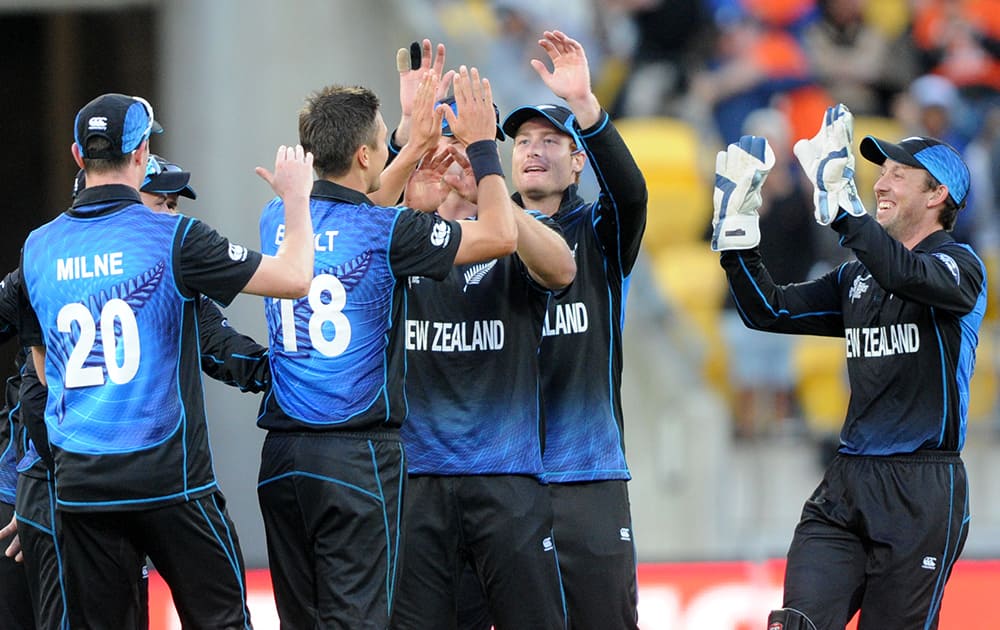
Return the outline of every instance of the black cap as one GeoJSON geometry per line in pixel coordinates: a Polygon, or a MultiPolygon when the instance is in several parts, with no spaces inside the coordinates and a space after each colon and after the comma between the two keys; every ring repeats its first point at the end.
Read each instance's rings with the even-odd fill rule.
{"type": "Polygon", "coordinates": [[[860,143],[860,153],[868,160],[879,165],[883,164],[887,158],[902,164],[926,170],[939,182],[947,187],[952,201],[961,208],[964,203],[970,187],[970,171],[958,152],[948,144],[934,138],[921,136],[908,137],[896,144],[867,135],[860,143]]]}
{"type": "Polygon", "coordinates": [[[183,170],[180,166],[169,161],[157,155],[150,154],[145,177],[139,191],[160,194],[177,194],[196,200],[196,193],[189,184],[191,173],[183,170]]]}
{"type": "MultiPolygon", "coordinates": [[[[496,135],[496,139],[500,141],[505,141],[506,137],[500,125],[500,116],[499,109],[494,102],[493,106],[497,123],[496,135]]],[[[457,115],[457,105],[454,96],[450,96],[441,100],[438,104],[448,105],[457,115]]],[[[453,135],[446,117],[442,121],[442,135],[449,136],[453,135]]]]}
{"type": "Polygon", "coordinates": [[[576,142],[578,146],[582,146],[577,130],[574,126],[575,118],[571,110],[564,106],[555,104],[541,104],[530,106],[522,106],[512,111],[505,119],[502,126],[505,133],[511,137],[515,136],[521,125],[529,119],[540,117],[544,118],[559,131],[569,136],[576,142]]]}
{"type": "Polygon", "coordinates": [[[74,138],[82,157],[90,159],[114,159],[133,152],[152,133],[159,133],[164,130],[154,119],[152,107],[146,100],[138,97],[112,93],[100,96],[91,101],[78,112],[74,125],[74,138]],[[87,141],[94,137],[103,137],[112,145],[109,149],[96,153],[86,153],[87,141]]]}

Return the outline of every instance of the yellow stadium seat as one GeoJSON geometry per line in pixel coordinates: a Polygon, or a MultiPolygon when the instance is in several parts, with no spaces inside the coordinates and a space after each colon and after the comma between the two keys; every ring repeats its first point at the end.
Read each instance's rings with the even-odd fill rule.
{"type": "Polygon", "coordinates": [[[996,349],[996,337],[998,333],[998,326],[996,322],[991,320],[983,323],[980,333],[975,370],[970,385],[970,397],[967,417],[970,423],[982,421],[992,418],[996,407],[998,392],[997,386],[996,349]]]}
{"type": "Polygon", "coordinates": [[[643,244],[649,252],[656,252],[675,243],[690,243],[700,240],[711,220],[712,184],[702,175],[699,165],[701,146],[696,130],[684,121],[667,117],[619,119],[615,123],[646,179],[649,192],[648,221],[643,244]]]}
{"type": "Polygon", "coordinates": [[[694,328],[693,332],[699,336],[704,352],[703,376],[721,392],[726,394],[726,364],[725,345],[720,333],[719,314],[727,286],[725,273],[719,264],[719,254],[711,250],[706,242],[675,244],[654,254],[652,262],[655,280],[662,293],[670,304],[675,307],[694,328]]]}
{"type": "Polygon", "coordinates": [[[797,378],[796,393],[809,427],[817,434],[838,434],[846,414],[849,396],[846,372],[845,341],[841,338],[802,336],[797,341],[793,355],[793,365],[797,378]]]}

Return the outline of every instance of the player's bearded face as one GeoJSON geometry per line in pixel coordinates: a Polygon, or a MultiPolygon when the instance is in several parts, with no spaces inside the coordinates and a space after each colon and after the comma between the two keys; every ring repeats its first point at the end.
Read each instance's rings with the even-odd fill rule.
{"type": "Polygon", "coordinates": [[[928,211],[926,201],[930,191],[926,190],[926,171],[897,163],[887,159],[874,186],[877,200],[876,219],[892,237],[904,242],[910,234],[918,228],[924,213],[928,211]]]}
{"type": "Polygon", "coordinates": [[[524,197],[531,198],[559,194],[576,181],[580,169],[582,165],[577,158],[576,149],[571,138],[540,118],[536,118],[527,121],[520,126],[515,137],[512,159],[512,168],[515,187],[524,197]]]}

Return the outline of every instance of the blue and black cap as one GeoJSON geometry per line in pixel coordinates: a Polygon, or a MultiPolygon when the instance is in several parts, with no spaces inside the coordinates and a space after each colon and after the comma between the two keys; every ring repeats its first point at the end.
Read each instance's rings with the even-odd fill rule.
{"type": "Polygon", "coordinates": [[[196,193],[189,184],[191,173],[183,170],[180,166],[165,159],[158,155],[150,154],[147,164],[146,174],[140,189],[143,192],[158,194],[176,194],[196,200],[196,193]]]}
{"type": "Polygon", "coordinates": [[[76,116],[74,126],[74,139],[79,148],[81,156],[88,159],[115,159],[133,152],[153,133],[159,133],[164,130],[155,120],[151,105],[144,98],[113,93],[98,96],[82,108],[76,116]],[[97,152],[87,152],[88,141],[95,137],[102,137],[110,143],[110,148],[97,152]]]}
{"type": "Polygon", "coordinates": [[[960,155],[951,145],[930,137],[918,136],[908,137],[896,144],[867,135],[860,143],[860,151],[863,157],[876,164],[881,165],[888,159],[910,166],[926,170],[939,182],[948,188],[950,199],[959,207],[963,207],[970,187],[970,171],[960,155]]]}
{"type": "MultiPolygon", "coordinates": [[[[499,141],[504,141],[506,137],[500,125],[500,116],[499,109],[494,102],[493,106],[497,123],[496,138],[499,141]]],[[[441,100],[437,105],[447,105],[453,112],[458,113],[457,106],[454,96],[450,96],[441,100]]],[[[453,134],[446,118],[442,122],[442,135],[447,136],[452,136],[453,134]]]]}
{"type": "Polygon", "coordinates": [[[564,106],[555,104],[539,104],[519,107],[511,112],[505,119],[502,126],[505,133],[511,137],[515,136],[522,124],[530,119],[540,117],[544,118],[560,132],[570,136],[579,147],[583,146],[578,131],[575,127],[575,117],[570,109],[564,106]]]}

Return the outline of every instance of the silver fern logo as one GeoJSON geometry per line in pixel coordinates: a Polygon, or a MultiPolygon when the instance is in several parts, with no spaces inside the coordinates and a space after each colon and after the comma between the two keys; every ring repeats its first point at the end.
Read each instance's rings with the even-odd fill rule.
{"type": "Polygon", "coordinates": [[[465,286],[462,292],[466,292],[470,285],[479,285],[485,277],[493,268],[497,264],[497,260],[495,259],[472,266],[464,272],[465,286]]]}

